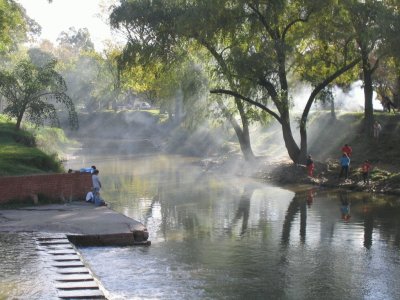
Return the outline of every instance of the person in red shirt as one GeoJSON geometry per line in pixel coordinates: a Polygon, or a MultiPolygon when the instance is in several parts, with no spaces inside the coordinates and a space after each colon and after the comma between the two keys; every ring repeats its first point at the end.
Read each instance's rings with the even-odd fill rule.
{"type": "Polygon", "coordinates": [[[346,153],[348,157],[351,157],[352,152],[352,148],[347,144],[346,144],[342,147],[341,151],[342,149],[342,153],[346,153]]]}
{"type": "Polygon", "coordinates": [[[313,177],[314,165],[313,159],[312,159],[311,155],[308,155],[306,164],[308,172],[308,176],[313,177]]]}
{"type": "Polygon", "coordinates": [[[362,172],[364,184],[369,184],[369,174],[371,169],[371,165],[369,161],[367,160],[366,159],[362,166],[362,168],[361,166],[362,172]]]}

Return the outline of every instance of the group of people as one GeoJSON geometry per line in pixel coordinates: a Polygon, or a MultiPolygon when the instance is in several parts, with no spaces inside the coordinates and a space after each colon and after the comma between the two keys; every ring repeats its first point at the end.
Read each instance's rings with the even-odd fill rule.
{"type": "MultiPolygon", "coordinates": [[[[346,181],[348,178],[350,163],[350,158],[352,154],[352,148],[347,144],[345,144],[341,149],[343,154],[341,158],[340,159],[341,170],[339,176],[339,180],[344,175],[346,181]]],[[[369,175],[372,168],[371,164],[369,160],[365,160],[361,166],[361,171],[363,178],[364,185],[365,184],[369,184],[369,175]]]]}
{"type": "MultiPolygon", "coordinates": [[[[342,155],[340,159],[340,164],[341,168],[339,176],[339,180],[340,179],[344,176],[346,181],[348,179],[350,163],[350,158],[352,154],[353,151],[351,147],[347,144],[346,144],[341,148],[342,154],[342,155]]],[[[363,179],[364,184],[369,184],[369,175],[372,167],[370,162],[368,161],[370,160],[365,160],[361,167],[361,168],[363,179]]],[[[315,168],[314,162],[311,155],[308,155],[306,163],[307,170],[308,176],[313,177],[314,168],[315,168]]]]}
{"type": "Polygon", "coordinates": [[[99,170],[94,165],[89,168],[84,168],[79,171],[83,172],[87,172],[92,174],[92,191],[89,191],[86,196],[86,201],[89,202],[93,203],[97,206],[102,206],[106,205],[104,201],[100,196],[100,190],[102,186],[98,174],[99,174],[99,170]]]}

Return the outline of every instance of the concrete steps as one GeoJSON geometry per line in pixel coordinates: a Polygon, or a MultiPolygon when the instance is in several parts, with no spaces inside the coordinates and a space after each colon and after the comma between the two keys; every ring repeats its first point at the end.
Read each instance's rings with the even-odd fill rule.
{"type": "Polygon", "coordinates": [[[84,264],[76,250],[66,237],[55,237],[37,238],[38,247],[48,256],[48,262],[55,270],[56,275],[54,280],[59,299],[107,299],[100,288],[98,283],[95,279],[90,271],[84,264]]]}

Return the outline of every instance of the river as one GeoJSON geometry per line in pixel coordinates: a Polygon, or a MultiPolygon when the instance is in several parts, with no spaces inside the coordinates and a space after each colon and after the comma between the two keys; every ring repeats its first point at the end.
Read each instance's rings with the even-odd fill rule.
{"type": "Polygon", "coordinates": [[[84,257],[114,299],[322,299],[400,299],[400,291],[397,282],[400,277],[400,237],[399,206],[396,199],[342,191],[324,191],[316,188],[301,192],[296,192],[251,179],[225,174],[205,172],[199,165],[197,159],[160,155],[160,156],[79,158],[68,163],[71,169],[94,164],[99,168],[104,187],[102,195],[112,208],[145,224],[150,231],[151,247],[81,248],[84,257]]]}
{"type": "MultiPolygon", "coordinates": [[[[398,200],[392,197],[333,190],[313,189],[286,189],[245,177],[238,177],[228,173],[208,172],[203,170],[197,159],[177,156],[152,155],[144,156],[81,156],[67,162],[66,168],[77,169],[95,164],[100,171],[99,175],[103,184],[102,197],[110,204],[111,208],[145,224],[150,234],[151,247],[83,247],[79,249],[91,269],[108,291],[110,299],[400,299],[400,289],[397,283],[400,278],[400,206],[398,200]]],[[[2,250],[5,243],[14,245],[14,249],[20,249],[21,239],[0,239],[2,250]]],[[[0,282],[6,282],[6,272],[0,275],[0,282]]],[[[8,293],[18,296],[18,292],[8,293]]]]}

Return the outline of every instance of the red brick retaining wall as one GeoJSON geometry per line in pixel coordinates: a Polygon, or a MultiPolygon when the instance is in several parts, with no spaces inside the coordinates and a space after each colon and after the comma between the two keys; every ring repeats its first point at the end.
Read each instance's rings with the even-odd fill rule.
{"type": "Polygon", "coordinates": [[[91,190],[92,184],[90,173],[66,173],[64,174],[52,174],[38,175],[22,176],[0,177],[0,203],[3,204],[11,201],[12,200],[23,200],[29,198],[36,199],[39,194],[51,199],[68,201],[71,200],[84,199],[87,192],[91,190]]]}

